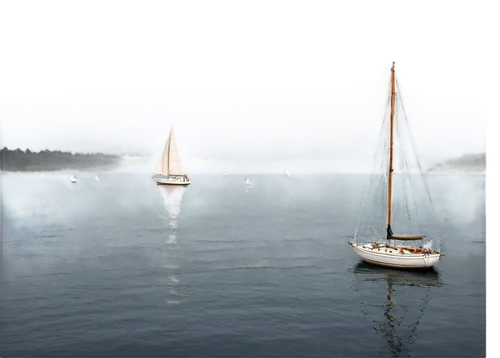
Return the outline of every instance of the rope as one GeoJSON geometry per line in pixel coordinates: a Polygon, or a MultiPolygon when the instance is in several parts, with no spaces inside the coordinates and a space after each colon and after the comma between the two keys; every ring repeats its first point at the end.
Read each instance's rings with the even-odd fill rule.
{"type": "MultiPolygon", "coordinates": [[[[365,206],[367,197],[368,197],[368,193],[374,172],[374,170],[372,170],[372,174],[371,172],[369,179],[368,177],[368,184],[366,185],[366,189],[362,204],[361,205],[361,210],[359,214],[358,221],[356,224],[356,228],[354,231],[353,242],[356,241],[356,236],[358,236],[359,226],[361,222],[361,218],[363,214],[363,210],[365,206]]],[[[385,104],[384,108],[382,111],[383,113],[382,122],[380,126],[379,135],[379,140],[382,133],[382,130],[385,123],[386,114],[387,108],[389,101],[387,100],[385,104]]],[[[375,162],[377,158],[378,151],[378,147],[377,147],[373,155],[372,162],[372,169],[375,165],[375,162]]]]}

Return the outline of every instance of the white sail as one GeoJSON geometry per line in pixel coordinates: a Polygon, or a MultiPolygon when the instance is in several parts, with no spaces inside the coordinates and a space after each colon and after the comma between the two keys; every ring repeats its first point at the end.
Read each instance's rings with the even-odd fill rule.
{"type": "Polygon", "coordinates": [[[161,174],[168,175],[168,169],[169,149],[168,151],[170,141],[170,137],[169,137],[166,143],[163,151],[155,171],[155,174],[161,174]]]}
{"type": "Polygon", "coordinates": [[[156,169],[154,174],[173,175],[185,175],[182,169],[176,145],[174,133],[172,128],[168,139],[166,143],[161,157],[159,161],[156,169]]]}
{"type": "Polygon", "coordinates": [[[182,170],[180,161],[176,145],[175,138],[173,131],[173,127],[170,134],[169,142],[170,140],[169,153],[169,174],[176,175],[185,175],[185,174],[182,170]]]}

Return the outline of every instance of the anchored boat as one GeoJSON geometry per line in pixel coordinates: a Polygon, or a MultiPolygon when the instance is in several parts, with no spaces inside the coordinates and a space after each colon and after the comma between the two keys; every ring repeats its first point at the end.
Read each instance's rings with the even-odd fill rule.
{"type": "Polygon", "coordinates": [[[183,172],[180,161],[176,145],[173,128],[172,128],[168,139],[166,143],[155,172],[153,179],[160,185],[190,185],[190,180],[188,175],[183,172]]]}

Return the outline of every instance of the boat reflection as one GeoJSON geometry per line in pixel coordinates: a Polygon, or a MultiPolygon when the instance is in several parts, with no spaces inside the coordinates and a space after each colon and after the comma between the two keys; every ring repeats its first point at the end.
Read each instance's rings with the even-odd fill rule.
{"type": "MultiPolygon", "coordinates": [[[[433,289],[441,286],[440,272],[432,268],[420,271],[410,270],[400,270],[376,266],[363,262],[359,262],[350,270],[354,275],[355,285],[360,292],[368,292],[369,298],[366,302],[361,302],[361,310],[372,328],[386,338],[388,351],[394,357],[410,355],[410,349],[416,338],[416,331],[420,322],[423,317],[433,289]],[[386,291],[386,299],[374,300],[377,296],[377,289],[382,294],[381,287],[386,291]]],[[[380,347],[380,354],[384,354],[385,347],[380,347]]]]}
{"type": "Polygon", "coordinates": [[[182,186],[156,186],[157,190],[159,191],[162,198],[165,209],[165,214],[163,216],[167,230],[165,243],[167,246],[162,257],[164,262],[162,266],[166,271],[168,294],[166,301],[167,304],[178,304],[182,302],[181,297],[182,296],[179,292],[180,282],[179,278],[176,273],[179,268],[180,261],[178,257],[177,246],[177,234],[178,222],[177,220],[181,210],[181,203],[183,195],[187,188],[182,186]]]}

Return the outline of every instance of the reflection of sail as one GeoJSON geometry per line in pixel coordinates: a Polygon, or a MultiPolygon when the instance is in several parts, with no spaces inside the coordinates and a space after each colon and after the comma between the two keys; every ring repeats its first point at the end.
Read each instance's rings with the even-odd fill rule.
{"type": "Polygon", "coordinates": [[[362,311],[370,322],[370,326],[376,331],[382,334],[387,340],[387,346],[392,356],[406,356],[415,339],[415,333],[423,316],[430,297],[431,289],[441,287],[440,275],[438,271],[431,269],[420,271],[412,271],[398,270],[370,265],[361,261],[350,270],[355,275],[356,286],[363,286],[359,291],[376,295],[376,289],[384,289],[380,293],[380,300],[373,301],[373,297],[367,302],[362,302],[362,311]]]}
{"type": "Polygon", "coordinates": [[[176,247],[171,245],[177,245],[177,219],[180,213],[181,203],[186,187],[180,186],[158,186],[157,189],[159,190],[162,197],[166,212],[164,217],[166,222],[167,232],[167,239],[165,243],[168,245],[164,257],[165,264],[162,266],[166,271],[166,284],[168,288],[168,296],[166,300],[166,304],[181,304],[180,295],[177,288],[179,285],[179,279],[176,275],[176,272],[179,268],[176,247]]]}

